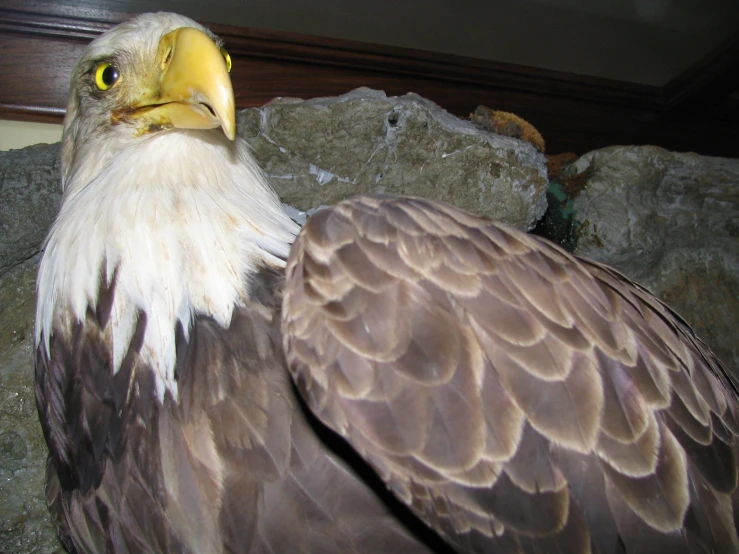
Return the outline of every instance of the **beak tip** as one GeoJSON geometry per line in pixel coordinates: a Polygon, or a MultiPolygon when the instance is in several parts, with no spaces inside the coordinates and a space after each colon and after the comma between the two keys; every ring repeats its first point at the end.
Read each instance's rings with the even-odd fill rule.
{"type": "Polygon", "coordinates": [[[224,133],[229,140],[234,141],[236,137],[236,125],[235,118],[230,118],[226,117],[226,118],[221,119],[221,127],[224,133]]]}

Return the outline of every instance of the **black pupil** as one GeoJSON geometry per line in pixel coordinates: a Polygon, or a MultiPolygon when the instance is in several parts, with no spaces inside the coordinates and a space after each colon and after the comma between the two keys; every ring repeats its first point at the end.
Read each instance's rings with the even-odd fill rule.
{"type": "Polygon", "coordinates": [[[111,86],[117,81],[119,77],[119,73],[116,67],[111,65],[105,68],[102,73],[102,80],[105,85],[111,86]]]}

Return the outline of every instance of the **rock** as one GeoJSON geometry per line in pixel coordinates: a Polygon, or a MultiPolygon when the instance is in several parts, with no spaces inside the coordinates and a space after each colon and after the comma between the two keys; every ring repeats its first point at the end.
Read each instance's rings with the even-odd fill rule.
{"type": "Polygon", "coordinates": [[[38,419],[34,396],[32,359],[33,325],[35,298],[35,281],[38,257],[21,264],[0,278],[0,553],[59,553],[63,552],[48,514],[44,494],[44,480],[47,450],[38,419]]]}
{"type": "Polygon", "coordinates": [[[428,197],[448,202],[466,210],[500,220],[526,230],[531,229],[546,209],[545,193],[547,186],[545,158],[526,142],[493,134],[448,113],[430,101],[414,94],[389,98],[383,92],[362,88],[341,96],[308,100],[278,99],[262,107],[245,110],[238,114],[239,134],[253,146],[255,156],[283,201],[304,211],[322,204],[331,205],[350,195],[365,192],[380,192],[428,197]]]}
{"type": "Polygon", "coordinates": [[[47,145],[43,144],[22,149],[0,152],[0,237],[0,276],[19,263],[38,254],[49,227],[58,210],[61,198],[59,158],[59,144],[47,145]]]}
{"type": "Polygon", "coordinates": [[[640,147],[611,147],[586,154],[576,162],[573,169],[578,173],[588,170],[591,174],[587,184],[574,203],[575,216],[581,223],[577,254],[612,265],[653,292],[681,314],[696,332],[739,377],[739,341],[735,338],[739,324],[739,160],[706,157],[693,154],[673,153],[653,146],[640,147]]]}

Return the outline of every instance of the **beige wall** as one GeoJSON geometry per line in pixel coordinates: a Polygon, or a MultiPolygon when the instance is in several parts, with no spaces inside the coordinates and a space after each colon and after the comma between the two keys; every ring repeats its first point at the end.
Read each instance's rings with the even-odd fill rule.
{"type": "Polygon", "coordinates": [[[0,120],[0,151],[23,148],[23,147],[40,143],[54,143],[60,141],[62,132],[62,125],[58,124],[51,124],[5,120],[0,120]]]}

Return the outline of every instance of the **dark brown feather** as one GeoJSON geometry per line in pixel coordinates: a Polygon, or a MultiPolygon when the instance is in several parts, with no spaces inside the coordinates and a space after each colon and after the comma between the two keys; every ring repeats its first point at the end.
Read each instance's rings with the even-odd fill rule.
{"type": "MultiPolygon", "coordinates": [[[[120,369],[114,374],[111,367],[112,356],[106,326],[112,324],[107,309],[89,309],[86,320],[73,325],[70,332],[55,326],[47,357],[41,338],[36,365],[38,407],[50,451],[47,487],[49,505],[64,542],[79,552],[137,553],[200,552],[262,553],[272,552],[325,553],[446,552],[444,542],[420,524],[408,510],[383,491],[383,486],[352,453],[344,462],[339,438],[305,417],[286,370],[279,340],[280,273],[266,269],[253,277],[251,301],[234,311],[228,329],[208,317],[196,315],[187,335],[180,325],[171,331],[177,335],[177,400],[168,391],[162,403],[157,399],[154,374],[138,354],[146,324],[145,314],[139,314],[138,324],[120,369]]],[[[105,285],[115,295],[115,282],[105,285]]]]}

